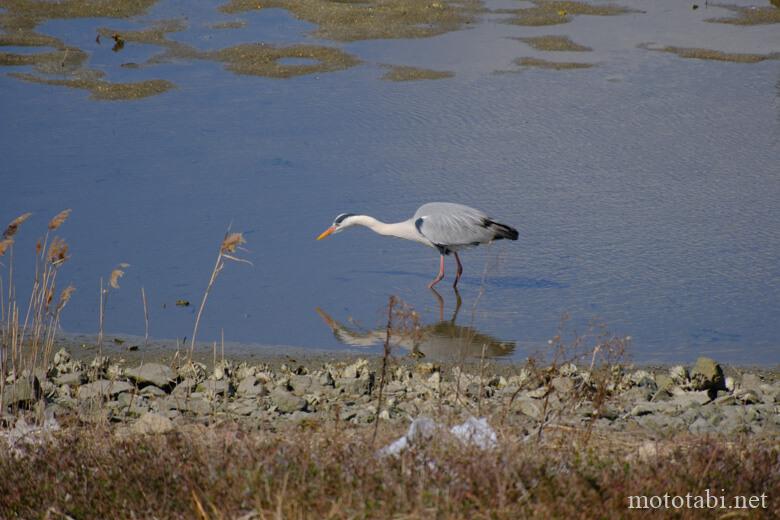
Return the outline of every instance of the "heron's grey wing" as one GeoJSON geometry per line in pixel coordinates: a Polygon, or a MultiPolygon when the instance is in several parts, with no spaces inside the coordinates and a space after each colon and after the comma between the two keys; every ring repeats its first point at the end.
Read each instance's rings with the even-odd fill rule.
{"type": "Polygon", "coordinates": [[[473,211],[463,211],[459,212],[415,215],[415,226],[421,234],[436,245],[442,247],[463,247],[488,242],[493,238],[494,233],[486,227],[486,218],[481,212],[473,211]]]}

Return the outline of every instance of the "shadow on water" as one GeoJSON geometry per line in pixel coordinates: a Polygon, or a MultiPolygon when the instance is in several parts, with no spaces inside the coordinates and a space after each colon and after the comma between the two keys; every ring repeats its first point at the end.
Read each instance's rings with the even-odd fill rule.
{"type": "MultiPolygon", "coordinates": [[[[480,358],[483,354],[487,358],[498,358],[512,356],[517,344],[513,341],[503,341],[488,334],[483,333],[471,326],[459,326],[456,322],[462,303],[461,295],[455,289],[456,301],[455,309],[450,319],[444,320],[444,300],[438,292],[430,289],[437,301],[439,310],[439,321],[429,325],[422,324],[411,329],[404,327],[392,331],[390,338],[390,346],[403,348],[415,356],[437,359],[449,359],[480,358]]],[[[371,330],[366,330],[348,326],[334,319],[319,307],[315,310],[330,328],[339,343],[353,347],[372,347],[384,344],[386,336],[386,328],[382,327],[371,330]]]]}
{"type": "MultiPolygon", "coordinates": [[[[504,288],[531,289],[557,289],[568,288],[567,284],[548,279],[544,279],[515,276],[491,276],[487,278],[463,276],[459,282],[462,285],[483,285],[491,287],[504,288]]],[[[399,270],[378,271],[370,270],[355,271],[357,272],[371,274],[379,274],[391,276],[409,276],[429,280],[432,276],[423,273],[399,270]]]]}

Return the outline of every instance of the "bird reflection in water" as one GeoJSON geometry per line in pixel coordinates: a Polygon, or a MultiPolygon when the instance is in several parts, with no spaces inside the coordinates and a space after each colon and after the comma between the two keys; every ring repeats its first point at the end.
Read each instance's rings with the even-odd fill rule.
{"type": "MultiPolygon", "coordinates": [[[[439,306],[439,322],[428,325],[422,324],[415,328],[401,327],[392,331],[390,338],[391,346],[404,348],[413,356],[440,359],[478,358],[482,356],[489,358],[510,356],[514,352],[516,345],[513,341],[503,341],[477,330],[473,327],[457,325],[456,321],[462,302],[459,292],[455,290],[456,304],[452,317],[448,320],[444,320],[444,300],[438,292],[431,288],[439,306]]],[[[357,327],[349,327],[335,320],[319,307],[315,310],[331,329],[339,342],[352,347],[370,347],[383,344],[386,336],[386,328],[382,327],[372,330],[364,330],[357,327]]]]}

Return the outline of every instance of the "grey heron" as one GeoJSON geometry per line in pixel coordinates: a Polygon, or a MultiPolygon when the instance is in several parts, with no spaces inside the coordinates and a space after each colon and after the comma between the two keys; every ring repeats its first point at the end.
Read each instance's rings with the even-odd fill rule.
{"type": "Polygon", "coordinates": [[[481,211],[461,204],[442,202],[433,202],[422,205],[410,219],[395,223],[384,223],[371,216],[348,213],[339,214],[330,227],[317,237],[317,241],[356,225],[364,226],[381,235],[392,236],[421,243],[438,250],[440,254],[440,269],[438,275],[427,287],[431,288],[444,278],[444,257],[453,252],[457,266],[457,271],[453,286],[456,287],[464,270],[457,251],[502,239],[517,240],[518,236],[517,230],[507,225],[496,222],[481,211]]]}

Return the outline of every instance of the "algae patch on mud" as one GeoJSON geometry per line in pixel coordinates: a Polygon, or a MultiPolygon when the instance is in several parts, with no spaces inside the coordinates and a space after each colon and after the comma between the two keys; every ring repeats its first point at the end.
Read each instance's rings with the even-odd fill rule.
{"type": "Polygon", "coordinates": [[[359,63],[358,59],[336,48],[310,45],[299,45],[283,47],[255,43],[241,45],[203,54],[205,58],[225,63],[227,69],[238,74],[263,76],[273,78],[287,78],[308,74],[330,72],[346,69],[359,63]],[[281,63],[286,59],[314,60],[314,63],[281,63]]]}
{"type": "Polygon", "coordinates": [[[183,21],[171,20],[156,23],[153,27],[135,31],[119,31],[108,28],[101,28],[99,32],[103,37],[117,34],[126,42],[157,45],[166,51],[148,60],[146,64],[156,64],[171,59],[203,60],[223,63],[228,70],[237,74],[261,76],[281,79],[310,74],[331,72],[346,69],[361,63],[357,58],[337,48],[324,46],[310,45],[276,46],[263,43],[248,43],[213,51],[202,51],[183,43],[168,39],[166,34],[183,30],[187,26],[183,21]]]}
{"type": "Polygon", "coordinates": [[[740,63],[756,63],[767,60],[776,60],[780,59],[780,52],[763,55],[764,54],[752,54],[730,53],[710,49],[694,48],[688,48],[669,46],[658,48],[653,47],[648,44],[642,44],[637,47],[653,51],[672,53],[682,58],[722,61],[740,63]]]}
{"type": "Polygon", "coordinates": [[[593,5],[588,3],[566,0],[530,0],[535,6],[518,9],[503,9],[496,12],[512,14],[512,18],[508,19],[506,23],[525,26],[542,26],[562,24],[570,22],[573,16],[579,15],[612,16],[637,12],[628,8],[612,4],[593,5]]]}
{"type": "Polygon", "coordinates": [[[566,36],[549,35],[534,37],[523,37],[513,38],[527,44],[533,48],[540,51],[555,51],[582,52],[593,51],[590,47],[580,45],[574,42],[566,36]]]}
{"type": "Polygon", "coordinates": [[[173,83],[163,80],[148,80],[139,82],[121,83],[113,83],[93,77],[66,79],[51,79],[24,73],[11,73],[10,76],[30,82],[87,90],[91,92],[91,98],[99,100],[131,100],[145,98],[163,93],[175,87],[173,83]]]}
{"type": "Polygon", "coordinates": [[[449,71],[439,71],[428,69],[424,69],[407,66],[400,66],[386,65],[387,71],[381,79],[388,81],[402,82],[404,81],[433,80],[444,79],[454,77],[454,73],[449,71]]]}
{"type": "Polygon", "coordinates": [[[23,27],[30,29],[44,21],[54,19],[89,18],[125,18],[143,14],[158,1],[156,0],[71,0],[49,1],[25,0],[3,0],[0,6],[7,10],[0,14],[0,26],[5,28],[14,27],[23,27]]]}
{"type": "Polygon", "coordinates": [[[351,41],[373,39],[408,38],[429,37],[456,30],[475,21],[477,13],[483,9],[479,0],[385,0],[345,1],[321,0],[231,0],[219,9],[230,14],[268,8],[279,8],[287,10],[297,18],[317,25],[316,36],[339,41],[351,41]]]}
{"type": "Polygon", "coordinates": [[[536,58],[525,57],[515,60],[515,63],[520,66],[554,70],[584,69],[593,67],[595,65],[590,63],[570,62],[554,62],[536,58]]]}
{"type": "Polygon", "coordinates": [[[220,30],[231,29],[238,29],[242,28],[246,26],[246,22],[242,20],[235,20],[233,21],[228,21],[218,22],[214,23],[209,26],[212,29],[220,30]]]}
{"type": "Polygon", "coordinates": [[[753,6],[748,7],[735,5],[709,4],[714,6],[730,10],[736,13],[736,17],[711,18],[706,20],[708,22],[738,25],[763,25],[780,23],[780,1],[774,0],[772,6],[761,7],[753,6]]]}

